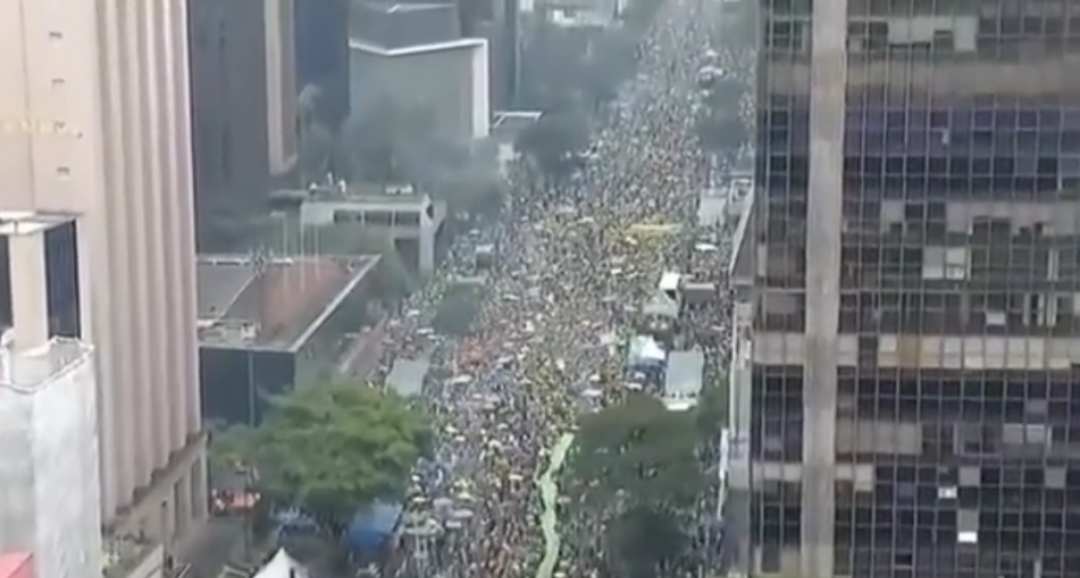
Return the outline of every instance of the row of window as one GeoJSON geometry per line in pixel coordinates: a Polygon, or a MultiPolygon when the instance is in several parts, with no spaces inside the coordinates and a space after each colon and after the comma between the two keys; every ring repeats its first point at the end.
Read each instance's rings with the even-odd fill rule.
{"type": "MultiPolygon", "coordinates": [[[[845,126],[853,127],[904,128],[913,126],[940,129],[964,130],[982,128],[998,130],[1023,129],[1063,130],[1068,129],[1080,130],[1080,107],[1070,106],[1051,106],[1033,109],[1034,104],[1025,104],[1016,100],[981,104],[955,105],[946,109],[920,108],[909,102],[899,102],[892,108],[887,108],[884,104],[877,106],[852,106],[859,101],[849,102],[845,114],[845,126]]],[[[758,111],[758,129],[808,125],[810,117],[808,103],[803,103],[803,107],[794,111],[762,106],[758,111]]]]}

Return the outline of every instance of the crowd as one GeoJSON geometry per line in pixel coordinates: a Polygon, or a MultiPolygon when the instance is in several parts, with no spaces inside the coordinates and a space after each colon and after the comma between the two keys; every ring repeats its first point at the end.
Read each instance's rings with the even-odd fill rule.
{"type": "MultiPolygon", "coordinates": [[[[665,270],[679,270],[718,287],[717,298],[683,314],[681,340],[706,352],[709,368],[723,367],[726,345],[724,274],[729,251],[724,230],[702,231],[695,220],[698,195],[713,180],[714,162],[699,150],[694,137],[695,76],[701,55],[710,46],[709,18],[702,16],[703,4],[694,0],[667,1],[640,50],[640,75],[625,87],[616,112],[595,135],[589,163],[566,186],[534,191],[496,223],[462,236],[452,248],[439,279],[412,297],[391,325],[382,369],[386,372],[397,358],[425,358],[432,367],[423,399],[439,433],[435,455],[417,469],[409,511],[409,556],[404,569],[434,575],[510,577],[535,575],[545,550],[537,519],[541,506],[534,481],[548,464],[556,439],[573,430],[577,414],[600,406],[627,388],[619,341],[640,320],[640,310],[665,270]],[[467,336],[441,335],[431,327],[437,304],[449,286],[465,276],[484,285],[484,302],[467,336]],[[481,245],[497,246],[497,260],[481,267],[474,256],[481,245]]],[[[555,575],[592,576],[586,549],[567,549],[555,575]]]]}

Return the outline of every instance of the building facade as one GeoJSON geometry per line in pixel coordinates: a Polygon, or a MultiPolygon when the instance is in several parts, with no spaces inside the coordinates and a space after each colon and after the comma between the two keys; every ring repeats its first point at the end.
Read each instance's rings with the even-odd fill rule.
{"type": "Polygon", "coordinates": [[[72,221],[61,215],[0,214],[0,240],[4,246],[6,278],[19,280],[4,287],[4,321],[0,330],[0,447],[7,465],[0,477],[0,551],[50,552],[32,559],[36,576],[98,575],[102,567],[101,502],[97,385],[92,348],[75,338],[54,336],[56,301],[50,298],[59,277],[77,277],[77,270],[60,271],[47,236],[72,221]],[[86,481],[72,485],[73,479],[86,481]]]}
{"type": "Polygon", "coordinates": [[[348,40],[349,0],[327,0],[319,2],[294,2],[297,86],[302,90],[309,86],[319,87],[318,120],[327,127],[337,128],[348,114],[348,40]]]}
{"type": "MultiPolygon", "coordinates": [[[[195,320],[196,310],[189,81],[186,31],[187,1],[171,0],[63,4],[20,0],[1,0],[0,12],[22,16],[0,19],[0,34],[9,41],[0,61],[0,113],[5,129],[0,136],[0,178],[5,184],[0,211],[79,214],[72,242],[78,266],[63,283],[78,286],[78,335],[95,346],[102,493],[101,518],[112,532],[140,534],[170,543],[205,515],[205,445],[200,424],[195,320]]],[[[48,269],[16,263],[9,277],[14,296],[39,291],[48,283],[48,269]]]]}
{"type": "Polygon", "coordinates": [[[835,0],[772,0],[759,3],[763,39],[757,76],[756,256],[751,361],[747,566],[756,574],[787,573],[807,577],[1058,577],[1080,568],[1080,400],[1074,393],[1080,366],[1080,59],[1080,2],[1073,0],[835,0]]]}
{"type": "MultiPolygon", "coordinates": [[[[270,177],[269,99],[253,98],[267,83],[268,68],[252,64],[267,61],[267,30],[265,24],[266,3],[261,0],[240,0],[225,2],[210,0],[190,1],[189,34],[193,153],[196,203],[200,236],[197,240],[200,250],[217,250],[230,247],[233,237],[224,231],[218,236],[214,214],[230,203],[255,206],[266,192],[270,177]]],[[[228,228],[230,223],[221,223],[222,228],[228,228]]]]}

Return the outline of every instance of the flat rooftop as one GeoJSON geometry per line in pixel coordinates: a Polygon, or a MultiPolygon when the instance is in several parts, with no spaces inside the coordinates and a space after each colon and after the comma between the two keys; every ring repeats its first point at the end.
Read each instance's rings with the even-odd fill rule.
{"type": "Polygon", "coordinates": [[[519,132],[530,126],[539,120],[543,113],[540,111],[495,111],[493,114],[492,131],[515,133],[519,132]]]}
{"type": "Polygon", "coordinates": [[[260,263],[249,254],[200,255],[197,263],[198,285],[199,337],[201,346],[295,351],[301,348],[329,316],[363,280],[374,272],[380,257],[372,255],[352,256],[300,256],[292,257],[270,256],[262,258],[260,263]]]}
{"type": "Polygon", "coordinates": [[[92,347],[76,339],[54,337],[44,344],[28,348],[20,348],[17,343],[9,343],[10,328],[4,332],[5,355],[0,355],[0,387],[9,387],[29,393],[53,383],[56,378],[69,372],[88,360],[93,351],[92,347]]]}
{"type": "Polygon", "coordinates": [[[10,236],[27,235],[42,232],[68,222],[76,218],[74,214],[53,212],[11,211],[0,211],[0,236],[10,236]]]}

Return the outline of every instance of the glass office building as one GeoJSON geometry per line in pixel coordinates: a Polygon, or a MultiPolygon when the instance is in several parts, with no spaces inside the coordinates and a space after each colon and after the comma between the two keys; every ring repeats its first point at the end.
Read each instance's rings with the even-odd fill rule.
{"type": "Polygon", "coordinates": [[[755,575],[883,577],[1066,577],[1080,570],[1080,0],[758,0],[762,35],[757,77],[756,235],[747,568],[755,575]]]}

